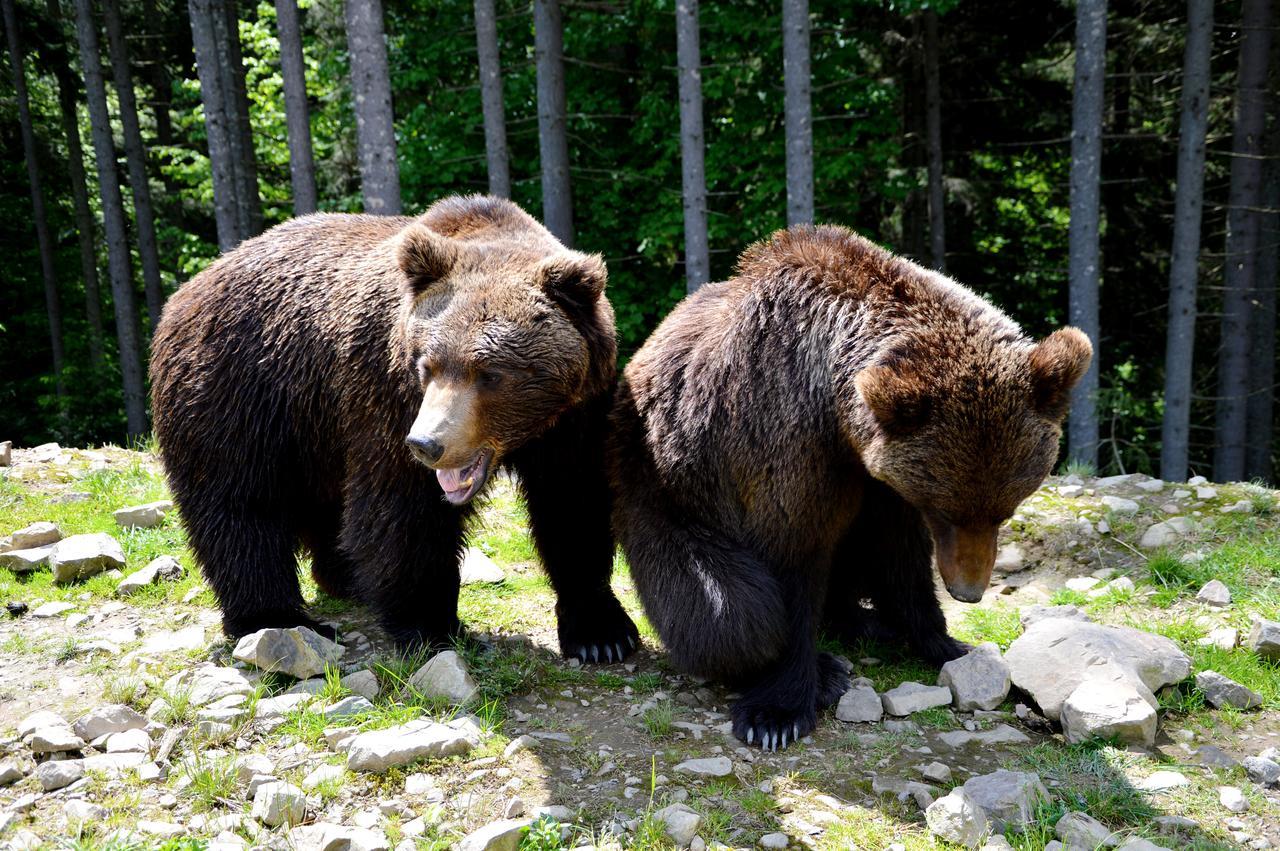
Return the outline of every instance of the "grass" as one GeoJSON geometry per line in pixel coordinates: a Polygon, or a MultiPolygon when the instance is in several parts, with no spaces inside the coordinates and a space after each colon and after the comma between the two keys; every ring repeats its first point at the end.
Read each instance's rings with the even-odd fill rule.
{"type": "Polygon", "coordinates": [[[192,809],[197,812],[212,810],[234,795],[237,777],[234,757],[209,758],[197,753],[190,758],[185,768],[185,775],[190,781],[187,791],[192,799],[192,809]]]}
{"type": "Polygon", "coordinates": [[[641,718],[643,726],[652,739],[663,739],[670,736],[674,719],[674,704],[668,700],[662,700],[653,705],[642,714],[641,718]]]}

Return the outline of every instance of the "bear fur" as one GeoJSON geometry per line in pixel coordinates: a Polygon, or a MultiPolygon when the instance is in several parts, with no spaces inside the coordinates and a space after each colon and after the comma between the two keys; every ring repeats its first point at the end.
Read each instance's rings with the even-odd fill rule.
{"type": "Polygon", "coordinates": [[[154,339],[151,369],[155,431],[194,554],[220,601],[226,633],[236,637],[265,627],[318,626],[305,612],[294,554],[307,551],[317,583],[328,593],[365,602],[400,646],[445,645],[458,634],[459,561],[474,498],[499,467],[515,472],[528,505],[533,536],[556,594],[561,650],[567,657],[617,659],[635,647],[637,631],[608,587],[614,551],[604,459],[604,435],[615,374],[616,345],[612,310],[603,293],[607,276],[601,258],[565,249],[545,228],[508,200],[476,196],[443,199],[418,218],[319,213],[287,222],[231,251],[183,286],[168,303],[154,339]]]}
{"type": "Polygon", "coordinates": [[[743,254],[736,278],[704,287],[675,308],[628,365],[613,408],[609,464],[615,492],[614,523],[644,607],[677,666],[693,674],[725,680],[743,692],[732,711],[734,733],[749,744],[780,748],[813,730],[817,712],[845,692],[849,675],[841,661],[816,649],[820,625],[853,638],[873,631],[869,611],[931,663],[944,663],[967,649],[948,635],[933,581],[933,557],[952,596],[975,602],[989,583],[998,528],[1052,470],[1069,393],[1092,358],[1088,337],[1068,327],[1035,344],[1003,313],[959,284],[897,257],[841,227],[783,230],[743,254]]]}

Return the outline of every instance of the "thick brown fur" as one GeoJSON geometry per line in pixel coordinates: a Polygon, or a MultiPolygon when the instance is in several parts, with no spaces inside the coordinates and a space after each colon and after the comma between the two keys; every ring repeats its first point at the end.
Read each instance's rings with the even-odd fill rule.
{"type": "Polygon", "coordinates": [[[290,221],[238,247],[191,280],[169,301],[154,340],[151,369],[155,431],[194,553],[220,600],[227,634],[237,636],[268,626],[316,625],[304,610],[294,554],[309,552],[316,581],[328,592],[366,602],[400,645],[447,644],[457,633],[458,564],[472,503],[447,503],[436,475],[405,442],[432,393],[466,401],[449,416],[451,454],[480,453],[517,474],[528,504],[534,538],[557,594],[561,652],[584,659],[622,656],[635,645],[636,630],[608,587],[613,551],[603,453],[604,430],[615,371],[615,332],[600,259],[566,249],[537,222],[507,200],[474,196],[441,200],[419,218],[318,214],[290,221]]]}
{"type": "Polygon", "coordinates": [[[628,365],[615,402],[610,452],[615,498],[615,526],[646,612],[681,669],[727,680],[744,690],[733,710],[734,733],[750,743],[781,747],[814,729],[817,711],[844,692],[848,675],[837,660],[815,649],[819,624],[851,637],[869,632],[867,603],[882,624],[935,664],[956,657],[965,647],[949,637],[933,585],[935,542],[940,570],[953,594],[967,599],[987,586],[997,528],[1042,481],[1055,461],[1067,394],[1089,363],[1089,340],[1067,328],[1037,345],[995,307],[948,279],[892,255],[844,228],[825,226],[785,230],[746,251],[734,279],[704,287],[676,308],[628,365]]]}

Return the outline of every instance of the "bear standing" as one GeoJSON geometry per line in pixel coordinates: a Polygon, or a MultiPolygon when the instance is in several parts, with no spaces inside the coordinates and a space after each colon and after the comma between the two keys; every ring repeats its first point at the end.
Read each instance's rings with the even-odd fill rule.
{"type": "Polygon", "coordinates": [[[566,249],[544,228],[510,201],[475,196],[441,200],[419,218],[321,214],[290,221],[238,247],[191,280],[169,301],[154,339],[151,369],[155,431],[194,554],[219,599],[227,633],[234,637],[266,627],[318,626],[305,612],[294,553],[309,551],[315,580],[326,592],[366,602],[399,646],[444,645],[458,633],[459,558],[473,499],[501,466],[515,471],[527,502],[534,539],[556,593],[561,652],[584,659],[618,660],[634,648],[638,632],[608,587],[614,550],[604,463],[604,434],[615,371],[615,333],[602,260],[566,249]]]}
{"type": "Polygon", "coordinates": [[[631,361],[616,396],[610,452],[615,526],[645,609],[679,668],[728,681],[743,692],[732,711],[734,733],[749,744],[780,748],[813,730],[818,710],[835,702],[847,687],[848,673],[838,659],[815,648],[823,616],[838,631],[859,633],[871,602],[879,619],[934,664],[956,657],[966,649],[950,637],[933,587],[932,557],[953,597],[977,602],[990,581],[999,526],[1040,484],[1054,464],[1070,390],[1092,358],[1089,340],[1076,329],[1062,329],[1036,344],[996,308],[947,278],[892,255],[844,228],[825,226],[781,231],[744,253],[735,279],[703,287],[674,310],[631,361]]]}

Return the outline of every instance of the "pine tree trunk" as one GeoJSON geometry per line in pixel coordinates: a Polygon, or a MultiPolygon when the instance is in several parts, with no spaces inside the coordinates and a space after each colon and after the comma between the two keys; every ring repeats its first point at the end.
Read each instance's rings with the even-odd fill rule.
{"type": "Polygon", "coordinates": [[[345,0],[345,11],[360,167],[365,213],[399,215],[402,209],[401,196],[382,4],[381,0],[345,0]]]}
{"type": "Polygon", "coordinates": [[[305,67],[298,7],[295,0],[275,0],[286,115],[294,214],[299,216],[315,212],[318,206],[305,74],[305,67]]]}
{"type": "Polygon", "coordinates": [[[1077,10],[1070,179],[1069,268],[1069,314],[1071,323],[1088,335],[1094,346],[1094,356],[1089,370],[1073,391],[1068,424],[1068,451],[1072,461],[1097,464],[1099,433],[1096,406],[1101,349],[1098,298],[1100,275],[1099,228],[1101,141],[1104,86],[1107,10],[1106,0],[1078,0],[1077,10]]]}
{"type": "Polygon", "coordinates": [[[1212,53],[1213,0],[1188,0],[1188,25],[1184,52],[1180,128],[1172,253],[1170,272],[1161,463],[1161,477],[1169,481],[1183,481],[1187,478],[1198,272],[1201,232],[1206,134],[1210,89],[1210,61],[1212,53]]]}
{"type": "Polygon", "coordinates": [[[936,11],[928,10],[923,13],[924,21],[924,56],[926,88],[926,118],[928,157],[928,185],[931,263],[934,268],[941,272],[946,272],[945,212],[945,197],[941,119],[941,101],[939,59],[938,17],[936,11]]]}
{"type": "Polygon", "coordinates": [[[138,323],[130,261],[130,248],[127,235],[125,214],[117,170],[118,166],[106,96],[97,31],[90,0],[75,0],[77,38],[79,44],[99,182],[100,198],[108,251],[108,263],[115,313],[118,349],[128,436],[133,438],[142,436],[148,430],[138,334],[138,323]]]}
{"type": "Polygon", "coordinates": [[[685,243],[686,289],[690,294],[709,280],[709,256],[707,222],[707,201],[704,158],[704,135],[698,0],[676,0],[676,24],[680,109],[682,173],[685,243]]]}
{"type": "Polygon", "coordinates": [[[239,33],[239,16],[237,0],[215,0],[215,30],[218,36],[221,59],[218,66],[222,76],[223,90],[227,97],[226,108],[229,130],[228,138],[232,148],[232,162],[236,183],[237,219],[239,224],[241,241],[262,233],[263,223],[255,154],[245,76],[239,33]]]}
{"type": "Polygon", "coordinates": [[[494,0],[474,0],[474,15],[477,37],[478,67],[482,102],[488,171],[489,194],[509,199],[511,193],[508,150],[506,135],[504,101],[494,0]]]}
{"type": "Polygon", "coordinates": [[[14,0],[1,0],[13,84],[17,101],[21,133],[26,161],[33,216],[44,286],[47,316],[49,327],[56,396],[61,410],[65,402],[66,392],[63,376],[63,337],[58,287],[54,268],[52,239],[49,232],[43,194],[37,161],[37,154],[16,15],[14,0]]]}
{"type": "Polygon", "coordinates": [[[174,140],[170,110],[172,94],[172,83],[165,57],[164,40],[165,36],[161,26],[164,19],[156,6],[155,0],[143,0],[142,5],[144,18],[149,29],[148,35],[151,40],[146,71],[153,90],[154,99],[148,103],[152,110],[156,127],[155,139],[160,147],[168,147],[174,145],[174,140]]]}
{"type": "Polygon", "coordinates": [[[236,172],[232,162],[231,130],[228,120],[228,99],[223,87],[223,76],[219,69],[221,58],[215,21],[216,0],[189,0],[189,11],[198,76],[200,84],[214,198],[214,210],[219,249],[224,252],[233,249],[242,241],[238,209],[236,172]]]}
{"type": "Polygon", "coordinates": [[[566,104],[563,59],[563,26],[559,0],[534,0],[535,50],[539,133],[544,224],[566,246],[573,246],[573,213],[566,125],[566,104]]]}
{"type": "Polygon", "coordinates": [[[1241,32],[1227,222],[1224,286],[1220,337],[1214,465],[1214,479],[1223,482],[1244,479],[1250,352],[1249,312],[1256,272],[1263,172],[1262,161],[1267,95],[1267,71],[1270,42],[1270,0],[1243,0],[1241,32]]]}
{"type": "Polygon", "coordinates": [[[102,0],[109,55],[116,91],[130,184],[133,198],[139,259],[142,269],[145,295],[150,327],[154,329],[160,318],[164,300],[153,210],[147,166],[147,155],[141,134],[132,73],[117,0],[102,0]]]}
{"type": "Polygon", "coordinates": [[[1250,393],[1247,409],[1247,437],[1246,478],[1274,483],[1273,455],[1276,312],[1277,288],[1280,284],[1280,40],[1273,35],[1271,49],[1271,109],[1266,141],[1267,159],[1264,169],[1263,213],[1260,221],[1258,243],[1259,249],[1255,275],[1255,307],[1251,322],[1250,393]]]}
{"type": "Polygon", "coordinates": [[[811,95],[809,0],[783,0],[782,14],[785,106],[785,129],[787,204],[787,226],[814,222],[814,199],[811,95]]]}

